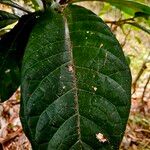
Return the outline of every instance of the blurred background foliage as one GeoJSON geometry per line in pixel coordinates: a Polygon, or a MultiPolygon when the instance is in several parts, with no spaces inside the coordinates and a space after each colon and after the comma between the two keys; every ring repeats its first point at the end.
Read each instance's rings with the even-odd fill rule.
{"type": "MultiPolygon", "coordinates": [[[[131,111],[125,135],[121,145],[120,150],[150,150],[150,16],[138,14],[138,13],[132,15],[126,11],[125,12],[108,3],[96,1],[92,2],[88,1],[89,2],[78,2],[77,4],[85,7],[91,10],[102,18],[108,25],[116,36],[122,47],[124,51],[127,61],[129,64],[131,69],[133,81],[132,86],[132,100],[131,111]]],[[[29,11],[33,12],[33,11],[41,9],[42,3],[38,0],[14,0],[18,5],[24,8],[29,11]]],[[[4,10],[17,15],[20,16],[26,13],[26,12],[11,7],[0,3],[0,10],[4,10]]],[[[0,35],[1,35],[9,31],[17,23],[14,23],[0,30],[0,35]]],[[[136,2],[140,2],[146,5],[146,6],[150,6],[150,0],[133,0],[136,2]]]]}

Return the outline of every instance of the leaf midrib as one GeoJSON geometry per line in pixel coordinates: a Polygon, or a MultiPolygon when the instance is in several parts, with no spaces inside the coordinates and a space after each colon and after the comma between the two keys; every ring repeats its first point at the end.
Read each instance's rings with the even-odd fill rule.
{"type": "MultiPolygon", "coordinates": [[[[81,136],[80,121],[79,107],[78,98],[78,92],[77,88],[78,90],[77,86],[76,73],[74,61],[73,56],[73,49],[71,43],[70,33],[68,24],[67,17],[66,18],[65,13],[63,17],[64,22],[65,32],[65,42],[66,48],[70,56],[69,55],[71,62],[72,66],[73,82],[73,86],[75,89],[74,101],[75,103],[75,109],[77,116],[77,129],[78,139],[81,144],[81,136]]],[[[82,149],[81,145],[80,143],[80,148],[82,149]]]]}

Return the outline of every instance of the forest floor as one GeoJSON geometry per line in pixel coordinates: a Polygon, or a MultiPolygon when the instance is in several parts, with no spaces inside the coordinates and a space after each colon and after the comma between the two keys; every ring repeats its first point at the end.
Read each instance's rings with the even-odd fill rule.
{"type": "Polygon", "coordinates": [[[150,150],[150,86],[149,86],[146,91],[143,100],[142,99],[143,92],[144,88],[143,87],[139,87],[136,91],[135,94],[132,95],[132,100],[131,109],[128,122],[123,140],[121,145],[120,150],[150,150]]]}

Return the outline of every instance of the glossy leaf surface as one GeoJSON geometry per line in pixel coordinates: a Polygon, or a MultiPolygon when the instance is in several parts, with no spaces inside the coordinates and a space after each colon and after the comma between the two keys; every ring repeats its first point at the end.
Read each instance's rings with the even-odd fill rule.
{"type": "Polygon", "coordinates": [[[8,99],[16,90],[20,84],[20,75],[21,63],[24,52],[25,47],[28,40],[28,37],[33,26],[35,22],[35,16],[33,15],[26,15],[22,17],[21,17],[17,25],[8,33],[7,33],[1,37],[0,42],[0,86],[0,97],[1,101],[4,101],[8,99]]]}
{"type": "Polygon", "coordinates": [[[69,6],[61,13],[51,10],[47,10],[39,19],[31,34],[24,56],[22,68],[22,79],[21,83],[22,95],[21,111],[20,115],[24,130],[32,144],[33,150],[86,150],[117,150],[122,139],[128,117],[130,105],[130,98],[131,78],[129,69],[119,43],[108,27],[102,20],[90,11],[80,6],[69,6]],[[106,141],[104,143],[98,135],[103,135],[106,141]]]}

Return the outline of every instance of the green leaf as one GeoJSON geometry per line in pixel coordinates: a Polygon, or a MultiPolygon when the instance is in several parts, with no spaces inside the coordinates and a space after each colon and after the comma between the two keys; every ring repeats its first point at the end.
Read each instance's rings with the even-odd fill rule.
{"type": "MultiPolygon", "coordinates": [[[[127,13],[133,16],[138,12],[138,13],[142,13],[142,14],[150,16],[150,7],[142,3],[136,2],[132,0],[120,0],[122,1],[118,0],[95,0],[97,1],[101,1],[109,3],[114,6],[127,13]]],[[[80,2],[82,1],[86,1],[88,0],[70,0],[70,3],[80,2]]],[[[88,1],[93,1],[94,0],[90,0],[88,1]]]]}
{"type": "Polygon", "coordinates": [[[148,20],[150,16],[150,15],[146,14],[142,12],[136,12],[134,16],[135,18],[140,17],[142,17],[148,20]]]}
{"type": "Polygon", "coordinates": [[[138,12],[145,14],[146,16],[146,14],[150,16],[150,7],[144,4],[137,2],[136,2],[132,0],[122,0],[120,3],[120,0],[104,0],[109,3],[110,3],[110,4],[115,6],[121,10],[133,16],[136,15],[134,14],[138,12]]]}
{"type": "Polygon", "coordinates": [[[25,15],[20,18],[18,24],[8,33],[7,33],[1,37],[0,42],[0,86],[0,97],[1,101],[7,100],[16,90],[20,84],[20,76],[21,62],[24,51],[28,38],[30,32],[35,22],[35,16],[33,15],[25,15]]]}
{"type": "Polygon", "coordinates": [[[78,150],[82,149],[87,150],[111,150],[117,150],[121,142],[127,121],[130,107],[131,77],[129,69],[121,48],[115,37],[111,32],[109,28],[100,18],[90,11],[81,7],[72,5],[65,8],[63,13],[51,10],[47,10],[39,19],[30,36],[28,44],[25,51],[22,67],[21,88],[22,94],[21,109],[20,116],[24,130],[30,141],[34,150],[78,150]],[[106,142],[102,142],[102,139],[97,135],[102,135],[106,138],[106,142]]]}
{"type": "Polygon", "coordinates": [[[126,24],[129,24],[138,28],[149,34],[150,34],[150,29],[147,28],[143,26],[138,23],[134,22],[126,22],[126,24]]]}
{"type": "Polygon", "coordinates": [[[0,29],[1,29],[7,26],[8,25],[9,25],[17,21],[19,17],[13,14],[0,10],[0,29]]]}

